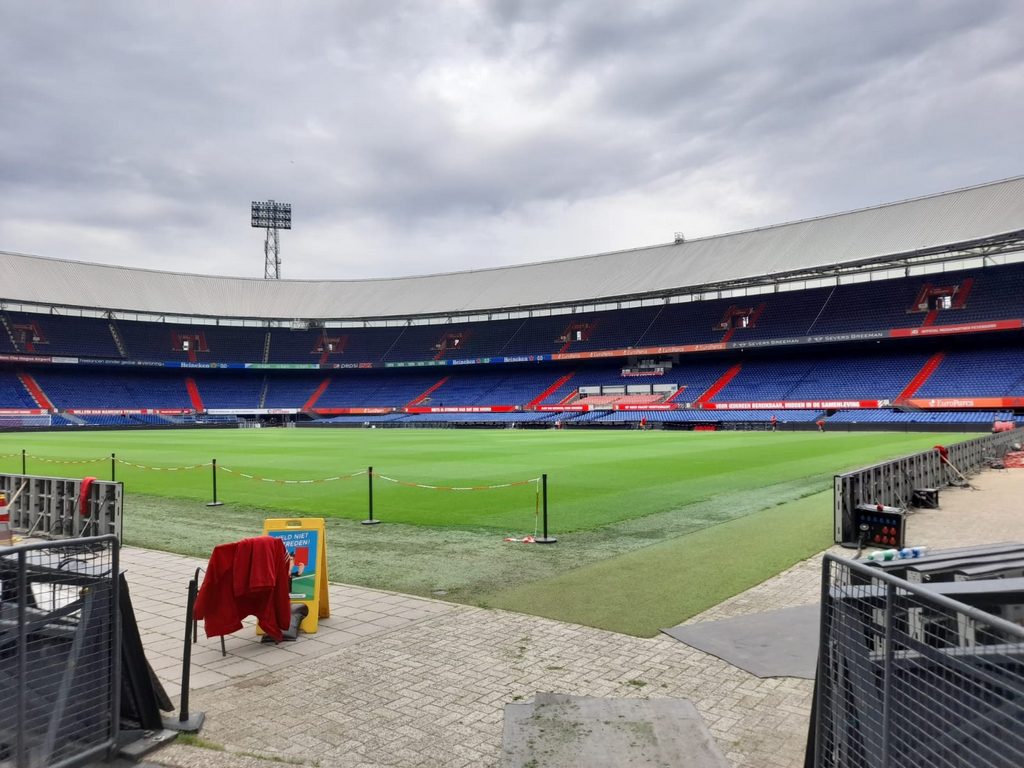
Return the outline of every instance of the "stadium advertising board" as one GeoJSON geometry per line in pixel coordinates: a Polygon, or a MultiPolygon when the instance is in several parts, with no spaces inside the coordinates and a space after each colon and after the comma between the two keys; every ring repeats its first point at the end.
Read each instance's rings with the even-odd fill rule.
{"type": "Polygon", "coordinates": [[[0,362],[29,363],[50,363],[54,362],[53,358],[46,356],[23,355],[15,354],[0,354],[0,362]]]}
{"type": "MultiPolygon", "coordinates": [[[[86,358],[68,359],[76,363],[91,365],[114,366],[147,367],[177,367],[170,363],[162,361],[134,360],[130,359],[86,358]]],[[[227,365],[223,365],[219,367],[230,367],[227,365]]]]}
{"type": "Polygon", "coordinates": [[[636,377],[663,376],[666,370],[662,367],[657,367],[655,368],[646,369],[634,368],[626,368],[622,369],[621,374],[622,377],[636,377]]]}
{"type": "Polygon", "coordinates": [[[299,413],[300,409],[295,408],[212,408],[206,410],[206,414],[215,415],[290,415],[299,413]]]}
{"type": "Polygon", "coordinates": [[[716,403],[707,402],[702,405],[703,409],[720,410],[767,410],[790,409],[804,410],[827,409],[870,409],[889,406],[889,401],[869,400],[809,400],[807,401],[773,401],[716,403]]]}
{"type": "Polygon", "coordinates": [[[69,408],[62,411],[68,413],[76,415],[182,415],[194,413],[192,409],[120,409],[98,408],[69,408]]]}
{"type": "Polygon", "coordinates": [[[456,406],[448,407],[444,406],[432,407],[409,407],[402,409],[403,412],[411,414],[450,413],[508,413],[516,411],[516,406],[456,406]]]}
{"type": "Polygon", "coordinates": [[[245,363],[237,366],[248,369],[319,369],[321,366],[317,363],[245,363]]]}
{"type": "Polygon", "coordinates": [[[670,403],[654,404],[620,404],[614,404],[614,410],[619,411],[664,411],[677,410],[678,406],[670,403]]]}
{"type": "MultiPolygon", "coordinates": [[[[439,360],[403,361],[385,362],[382,367],[387,368],[428,367],[462,366],[464,365],[506,363],[539,362],[555,359],[554,355],[522,355],[518,356],[504,356],[439,360]]],[[[361,364],[360,367],[379,367],[372,364],[361,364]]]]}
{"type": "Polygon", "coordinates": [[[349,408],[340,407],[336,408],[313,408],[312,411],[319,415],[382,415],[392,413],[394,409],[386,407],[351,407],[349,408]]]}
{"type": "Polygon", "coordinates": [[[556,353],[548,356],[551,360],[565,360],[596,359],[637,355],[658,355],[680,353],[688,353],[723,350],[729,348],[729,344],[722,342],[713,343],[633,348],[579,352],[556,353]]]}
{"type": "Polygon", "coordinates": [[[924,409],[942,409],[940,410],[963,408],[988,409],[1024,408],[1024,397],[979,397],[977,398],[940,398],[918,399],[913,398],[902,401],[908,405],[924,409]]]}
{"type": "Polygon", "coordinates": [[[428,360],[426,361],[414,361],[392,362],[385,362],[383,367],[388,368],[424,367],[435,367],[448,365],[450,361],[442,360],[428,360]]]}
{"type": "Polygon", "coordinates": [[[911,337],[925,337],[964,334],[1021,329],[1024,324],[1021,319],[981,322],[952,325],[928,326],[915,328],[893,329],[889,331],[889,335],[894,338],[911,337]]]}
{"type": "Polygon", "coordinates": [[[887,338],[891,332],[883,330],[879,331],[856,332],[836,334],[829,334],[783,338],[745,340],[731,341],[726,345],[730,349],[740,349],[830,343],[876,340],[887,338]]]}

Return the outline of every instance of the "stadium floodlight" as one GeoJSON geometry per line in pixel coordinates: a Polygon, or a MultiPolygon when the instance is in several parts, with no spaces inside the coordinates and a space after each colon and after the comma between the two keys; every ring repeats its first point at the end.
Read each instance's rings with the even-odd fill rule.
{"type": "Polygon", "coordinates": [[[263,202],[254,200],[251,204],[252,228],[268,228],[291,229],[291,204],[285,203],[278,203],[273,200],[263,202]]]}
{"type": "Polygon", "coordinates": [[[265,279],[280,279],[280,257],[278,229],[291,229],[291,203],[279,203],[273,200],[267,201],[251,201],[251,227],[256,228],[265,228],[267,232],[264,249],[265,253],[265,279]]]}

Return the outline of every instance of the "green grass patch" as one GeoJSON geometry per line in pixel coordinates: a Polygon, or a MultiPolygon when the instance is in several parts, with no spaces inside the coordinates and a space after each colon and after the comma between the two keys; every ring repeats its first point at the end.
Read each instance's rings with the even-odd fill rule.
{"type": "Polygon", "coordinates": [[[201,737],[196,734],[187,732],[180,732],[176,738],[177,743],[184,745],[215,751],[223,752],[227,749],[220,744],[201,737]]]}
{"type": "Polygon", "coordinates": [[[654,636],[662,628],[673,626],[821,551],[831,543],[831,518],[825,512],[831,509],[831,492],[824,492],[772,508],[574,570],[552,578],[489,594],[484,599],[492,606],[645,637],[654,636]]]}
{"type": "MultiPolygon", "coordinates": [[[[304,484],[283,482],[347,477],[372,465],[379,474],[407,483],[464,488],[513,483],[549,475],[549,504],[553,524],[562,532],[589,530],[645,515],[688,507],[727,492],[751,490],[795,478],[813,478],[825,488],[833,473],[932,446],[937,436],[920,434],[783,432],[779,433],[555,430],[360,430],[265,429],[261,430],[195,430],[22,434],[5,434],[0,440],[0,455],[29,451],[29,473],[110,476],[110,453],[129,463],[113,466],[129,493],[208,502],[212,494],[211,469],[168,470],[219,460],[218,497],[225,502],[277,512],[360,520],[368,513],[368,486],[366,476],[304,484]],[[44,460],[94,460],[88,464],[51,463],[44,460]]],[[[374,513],[383,520],[423,526],[511,531],[531,528],[538,503],[535,483],[483,491],[430,489],[397,484],[374,478],[374,513]]],[[[0,470],[20,471],[19,457],[0,459],[0,470]]]]}

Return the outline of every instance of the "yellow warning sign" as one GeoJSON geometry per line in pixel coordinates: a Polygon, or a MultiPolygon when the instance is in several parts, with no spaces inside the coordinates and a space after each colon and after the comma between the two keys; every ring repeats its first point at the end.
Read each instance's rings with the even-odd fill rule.
{"type": "Polygon", "coordinates": [[[323,518],[290,518],[286,519],[265,519],[263,533],[281,539],[289,555],[290,561],[290,581],[289,591],[291,602],[308,605],[308,615],[301,621],[300,628],[303,632],[313,633],[317,631],[319,618],[325,618],[330,616],[326,553],[325,522],[323,518]]]}

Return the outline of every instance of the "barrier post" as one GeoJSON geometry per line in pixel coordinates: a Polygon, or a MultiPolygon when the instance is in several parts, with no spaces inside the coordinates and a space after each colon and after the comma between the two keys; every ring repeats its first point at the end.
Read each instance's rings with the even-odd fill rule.
{"type": "Polygon", "coordinates": [[[27,475],[26,468],[26,450],[22,448],[21,455],[22,470],[21,475],[27,475]]]}
{"type": "Polygon", "coordinates": [[[195,621],[193,615],[198,589],[198,568],[195,577],[189,582],[188,589],[184,640],[183,650],[180,702],[180,711],[176,722],[165,718],[164,723],[165,727],[174,730],[194,733],[200,730],[206,717],[203,712],[189,713],[189,705],[191,654],[194,637],[195,621]]]}
{"type": "Polygon", "coordinates": [[[373,467],[369,466],[367,471],[368,477],[368,519],[361,521],[361,525],[376,525],[381,522],[373,518],[373,467]]]}
{"type": "Polygon", "coordinates": [[[116,481],[116,474],[115,470],[116,454],[112,452],[110,457],[111,467],[111,480],[112,482],[116,481]]]}
{"type": "Polygon", "coordinates": [[[551,544],[557,542],[557,538],[548,536],[548,512],[547,481],[548,477],[545,472],[542,476],[542,506],[543,528],[543,537],[534,539],[536,543],[547,544],[551,544]]]}
{"type": "Polygon", "coordinates": [[[217,460],[214,458],[211,465],[212,469],[212,486],[213,500],[207,503],[207,507],[222,506],[223,502],[218,501],[217,496],[217,460]]]}

